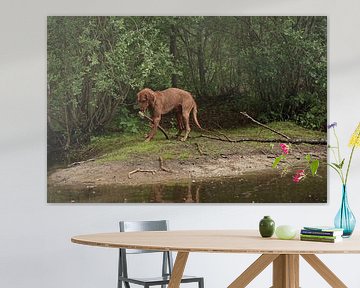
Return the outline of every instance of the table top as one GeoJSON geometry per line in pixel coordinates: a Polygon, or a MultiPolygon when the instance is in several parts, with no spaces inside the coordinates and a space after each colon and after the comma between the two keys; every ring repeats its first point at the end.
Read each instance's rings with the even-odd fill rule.
{"type": "Polygon", "coordinates": [[[307,241],[300,241],[298,237],[291,240],[282,240],[274,237],[270,238],[262,238],[257,230],[192,230],[180,231],[132,232],[100,233],[87,235],[73,236],[71,241],[78,244],[105,247],[134,249],[151,250],[192,252],[236,253],[267,254],[330,254],[353,253],[360,253],[360,235],[355,235],[340,242],[336,243],[313,242],[307,241]]]}

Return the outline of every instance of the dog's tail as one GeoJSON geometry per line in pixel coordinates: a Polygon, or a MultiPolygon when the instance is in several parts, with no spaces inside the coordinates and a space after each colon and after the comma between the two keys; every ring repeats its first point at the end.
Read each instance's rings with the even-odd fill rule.
{"type": "Polygon", "coordinates": [[[203,131],[203,129],[199,123],[197,117],[197,105],[195,101],[194,102],[194,106],[192,111],[193,115],[193,117],[194,121],[198,128],[202,129],[203,131]]]}

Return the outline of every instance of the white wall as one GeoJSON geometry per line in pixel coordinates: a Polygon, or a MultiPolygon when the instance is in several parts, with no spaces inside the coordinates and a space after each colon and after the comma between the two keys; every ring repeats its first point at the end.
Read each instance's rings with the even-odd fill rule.
{"type": "MultiPolygon", "coordinates": [[[[128,205],[119,204],[79,205],[59,205],[46,203],[46,16],[51,15],[250,15],[327,15],[329,36],[329,90],[328,119],[339,123],[338,132],[344,146],[360,118],[359,108],[360,56],[359,18],[360,4],[359,0],[277,1],[243,0],[201,1],[187,0],[125,1],[105,0],[96,2],[68,0],[56,1],[35,0],[29,1],[2,1],[0,13],[0,184],[0,287],[17,288],[62,287],[116,287],[116,250],[75,245],[70,243],[70,236],[78,234],[117,230],[117,220],[122,219],[169,219],[173,229],[219,229],[256,228],[262,215],[272,215],[278,224],[288,223],[299,227],[306,223],[330,224],[338,208],[340,199],[340,182],[334,173],[330,172],[328,204],[300,205],[245,205],[241,204],[223,205],[128,205]]],[[[205,276],[207,288],[225,288],[256,256],[211,254],[191,254],[186,272],[205,276]]],[[[351,288],[360,287],[360,279],[357,274],[360,255],[320,256],[351,288]]],[[[355,214],[360,220],[360,182],[357,178],[360,174],[360,151],[356,153],[349,185],[350,202],[355,214]]],[[[329,287],[305,263],[301,261],[301,287],[329,287]]],[[[250,287],[269,287],[271,272],[268,268],[250,287]]]]}

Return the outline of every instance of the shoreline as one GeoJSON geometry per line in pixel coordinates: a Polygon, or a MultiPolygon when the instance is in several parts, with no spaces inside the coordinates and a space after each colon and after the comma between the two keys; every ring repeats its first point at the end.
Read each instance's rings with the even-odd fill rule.
{"type": "MultiPolygon", "coordinates": [[[[85,187],[89,187],[107,185],[118,185],[131,186],[151,184],[168,184],[180,182],[193,181],[200,181],[203,179],[207,179],[223,177],[233,177],[240,176],[244,174],[260,172],[264,170],[271,170],[273,161],[275,157],[262,154],[246,155],[235,154],[231,155],[224,155],[216,158],[205,156],[187,160],[165,160],[162,165],[165,170],[169,169],[171,172],[162,170],[160,166],[158,157],[151,158],[146,160],[142,159],[133,159],[129,161],[110,161],[106,163],[102,163],[99,161],[85,162],[73,167],[67,168],[57,169],[48,175],[48,186],[55,186],[53,187],[79,185],[85,187]],[[153,171],[153,173],[149,172],[135,172],[129,177],[129,172],[133,172],[137,169],[153,171]]],[[[320,151],[319,155],[316,155],[321,159],[326,159],[326,153],[320,151]]],[[[299,159],[299,155],[294,154],[289,159],[295,160],[299,159]]],[[[280,174],[281,165],[278,169],[280,174]]]]}

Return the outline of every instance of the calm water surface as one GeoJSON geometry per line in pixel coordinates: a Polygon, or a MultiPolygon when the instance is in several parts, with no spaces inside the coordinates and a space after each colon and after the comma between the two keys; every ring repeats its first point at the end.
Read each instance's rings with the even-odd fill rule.
{"type": "Polygon", "coordinates": [[[296,184],[292,182],[292,173],[280,178],[279,172],[275,170],[268,170],[260,172],[247,174],[236,177],[230,177],[212,178],[194,182],[188,181],[172,184],[157,184],[133,186],[109,185],[94,187],[73,186],[53,187],[48,186],[48,202],[51,203],[327,203],[327,186],[326,167],[322,167],[319,171],[319,176],[315,177],[309,176],[303,182],[296,184]]]}

